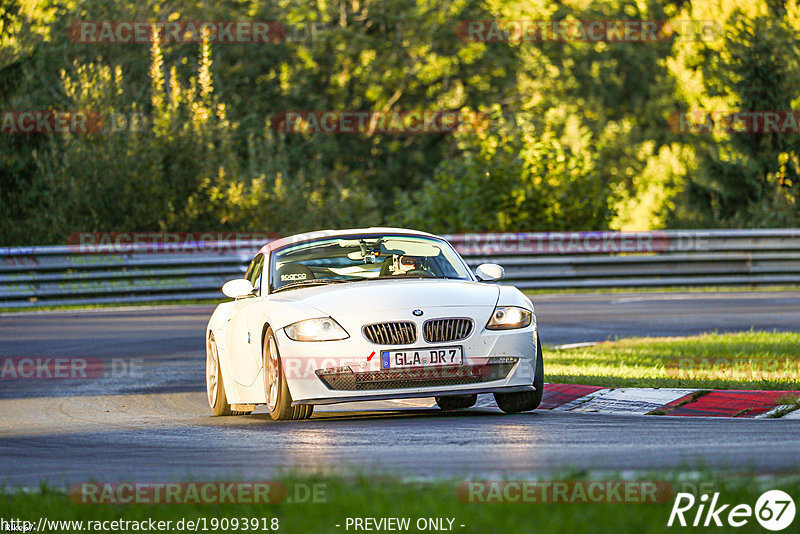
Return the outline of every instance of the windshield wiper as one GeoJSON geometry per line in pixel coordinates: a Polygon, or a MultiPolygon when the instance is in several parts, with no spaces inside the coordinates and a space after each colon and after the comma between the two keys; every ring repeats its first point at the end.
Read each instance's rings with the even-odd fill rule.
{"type": "Polygon", "coordinates": [[[330,279],[313,279],[311,280],[306,280],[294,282],[287,284],[277,288],[272,291],[273,294],[286,289],[291,289],[299,287],[315,285],[321,285],[339,283],[346,283],[350,280],[330,279]]]}

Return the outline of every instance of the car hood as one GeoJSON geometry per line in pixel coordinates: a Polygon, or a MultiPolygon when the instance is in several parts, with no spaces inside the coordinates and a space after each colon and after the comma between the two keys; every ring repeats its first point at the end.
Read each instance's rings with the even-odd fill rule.
{"type": "Polygon", "coordinates": [[[329,315],[358,312],[367,308],[373,311],[419,308],[465,306],[479,306],[494,307],[498,301],[499,287],[493,284],[451,280],[407,280],[380,280],[307,287],[283,291],[274,296],[275,300],[291,301],[311,306],[329,315]]]}

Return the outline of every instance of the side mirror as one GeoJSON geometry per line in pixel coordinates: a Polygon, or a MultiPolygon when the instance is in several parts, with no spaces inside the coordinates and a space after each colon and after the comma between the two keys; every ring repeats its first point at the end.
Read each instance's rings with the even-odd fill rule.
{"type": "Polygon", "coordinates": [[[238,279],[234,279],[227,282],[222,286],[222,291],[227,297],[236,299],[251,296],[253,293],[254,288],[252,284],[249,280],[242,278],[238,279]]]}
{"type": "Polygon", "coordinates": [[[502,279],[504,276],[504,269],[499,265],[491,263],[486,263],[478,266],[475,271],[477,278],[481,281],[496,281],[502,279]]]}

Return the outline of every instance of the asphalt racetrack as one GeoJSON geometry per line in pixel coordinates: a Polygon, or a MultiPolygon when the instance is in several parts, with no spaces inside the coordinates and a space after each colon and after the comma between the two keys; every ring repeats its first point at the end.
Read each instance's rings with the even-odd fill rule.
{"type": "MultiPolygon", "coordinates": [[[[0,357],[86,357],[118,362],[116,372],[93,380],[1,380],[0,385],[0,481],[13,485],[66,484],[88,480],[149,481],[232,479],[258,480],[289,472],[382,473],[418,477],[506,476],[572,470],[646,470],[703,468],[737,471],[775,472],[800,469],[800,425],[797,421],[625,416],[541,411],[509,416],[494,408],[479,407],[453,414],[440,413],[428,399],[319,406],[310,421],[273,423],[262,407],[249,417],[212,417],[204,394],[204,329],[212,307],[192,306],[44,313],[0,315],[0,357]]],[[[550,345],[644,335],[688,335],[709,331],[800,330],[800,292],[550,294],[533,296],[543,342],[550,345]]]]}

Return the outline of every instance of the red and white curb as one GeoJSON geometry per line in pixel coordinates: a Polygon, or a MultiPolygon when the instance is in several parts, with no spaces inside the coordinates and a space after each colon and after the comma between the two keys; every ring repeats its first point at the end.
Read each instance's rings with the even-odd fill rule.
{"type": "MultiPolygon", "coordinates": [[[[540,410],[550,410],[562,412],[595,413],[630,415],[661,415],[672,416],[758,418],[779,417],[783,419],[800,419],[800,412],[795,404],[785,404],[789,399],[800,398],[800,391],[707,390],[675,388],[606,388],[595,386],[564,384],[545,384],[540,410]]],[[[497,407],[491,395],[480,395],[477,407],[497,407]]]]}
{"type": "MultiPolygon", "coordinates": [[[[635,389],[627,388],[625,389],[601,389],[574,400],[569,403],[552,408],[557,411],[592,412],[620,414],[630,415],[635,414],[644,414],[652,412],[669,403],[692,394],[692,389],[635,389]]],[[[547,386],[543,395],[547,395],[547,386]]]]}

